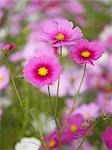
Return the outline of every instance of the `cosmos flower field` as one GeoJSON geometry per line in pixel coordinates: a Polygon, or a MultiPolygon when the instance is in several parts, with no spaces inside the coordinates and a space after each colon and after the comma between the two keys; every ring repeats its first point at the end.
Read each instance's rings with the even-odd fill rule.
{"type": "Polygon", "coordinates": [[[1,0],[0,3],[0,150],[112,150],[112,1],[110,0],[1,0]]]}

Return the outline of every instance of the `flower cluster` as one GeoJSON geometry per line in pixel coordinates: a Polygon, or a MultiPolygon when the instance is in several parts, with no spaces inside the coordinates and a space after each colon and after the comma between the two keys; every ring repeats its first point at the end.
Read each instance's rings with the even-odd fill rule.
{"type": "MultiPolygon", "coordinates": [[[[70,120],[69,122],[63,130],[62,129],[61,136],[61,144],[66,144],[74,140],[75,139],[81,138],[82,137],[86,134],[87,128],[85,128],[83,127],[84,119],[82,115],[78,114],[74,115],[73,115],[70,120]]],[[[60,144],[58,131],[56,128],[56,130],[45,137],[45,141],[47,144],[47,149],[51,149],[58,148],[60,144]]],[[[41,147],[40,150],[43,150],[43,147],[41,147]]],[[[66,121],[65,119],[65,121],[64,124],[66,121]]]]}
{"type": "MultiPolygon", "coordinates": [[[[104,52],[104,49],[102,45],[98,42],[90,42],[87,40],[82,38],[82,32],[80,28],[78,27],[73,28],[73,23],[68,21],[69,20],[61,19],[53,19],[55,20],[50,20],[44,23],[43,27],[42,25],[41,37],[43,41],[44,42],[51,43],[49,44],[53,47],[57,47],[61,60],[63,50],[62,48],[63,46],[67,46],[68,50],[68,55],[70,59],[79,64],[86,64],[88,63],[93,65],[93,61],[94,61],[101,57],[104,52]]],[[[45,52],[45,56],[43,51],[43,54],[33,57],[29,59],[23,70],[23,75],[26,80],[31,84],[39,88],[44,86],[47,85],[48,87],[55,83],[58,79],[58,83],[59,85],[60,77],[61,73],[62,75],[62,67],[58,60],[57,52],[50,56],[45,52]]],[[[87,132],[89,126],[86,128],[83,127],[83,124],[91,115],[97,117],[99,109],[95,104],[91,104],[90,106],[92,110],[96,107],[95,111],[92,112],[90,111],[85,112],[85,117],[84,115],[82,116],[80,112],[77,115],[78,110],[76,110],[75,115],[71,116],[69,121],[64,129],[63,128],[64,124],[62,124],[62,130],[60,134],[61,137],[59,137],[59,130],[61,129],[56,128],[53,132],[45,136],[45,142],[48,150],[49,149],[59,148],[61,141],[61,145],[71,142],[75,139],[77,139],[84,136],[87,132]],[[97,115],[94,115],[94,112],[97,112],[97,115]]],[[[64,122],[66,122],[68,116],[70,115],[68,114],[64,122]]],[[[83,108],[81,108],[81,111],[86,108],[86,106],[83,108]]],[[[44,148],[41,146],[40,150],[44,148]]]]}
{"type": "MultiPolygon", "coordinates": [[[[44,40],[51,43],[53,47],[58,47],[66,45],[69,45],[70,53],[70,58],[80,64],[88,63],[93,64],[93,61],[98,59],[103,54],[104,50],[102,46],[99,43],[95,42],[90,42],[86,40],[82,39],[83,40],[78,40],[83,37],[82,36],[81,30],[77,27],[73,29],[73,25],[72,23],[68,21],[63,19],[58,19],[60,20],[52,20],[49,22],[45,22],[45,24],[43,26],[42,34],[43,40],[44,40]],[[50,29],[48,28],[51,27],[50,29]],[[70,46],[71,44],[71,48],[70,46]]],[[[51,58],[44,55],[38,58],[35,57],[28,61],[30,62],[25,66],[24,72],[24,76],[29,82],[38,87],[42,86],[47,84],[47,85],[51,84],[59,78],[61,71],[61,66],[55,61],[56,59],[55,58],[51,58]]]]}

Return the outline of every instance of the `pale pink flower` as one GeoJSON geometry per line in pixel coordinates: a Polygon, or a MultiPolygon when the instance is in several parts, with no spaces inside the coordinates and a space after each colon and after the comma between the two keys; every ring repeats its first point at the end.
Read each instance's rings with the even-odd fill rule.
{"type": "Polygon", "coordinates": [[[110,25],[106,25],[103,30],[100,34],[99,36],[99,40],[103,43],[101,44],[104,44],[106,48],[112,48],[112,24],[110,25]]]}
{"type": "Polygon", "coordinates": [[[54,47],[57,47],[66,45],[70,45],[74,43],[76,39],[77,40],[81,38],[82,38],[82,33],[79,27],[77,27],[73,28],[73,23],[67,20],[63,19],[56,19],[54,20],[48,20],[45,24],[44,22],[43,29],[42,35],[41,35],[43,40],[48,42],[52,44],[53,44],[54,47]]]}
{"type": "Polygon", "coordinates": [[[92,118],[90,117],[97,118],[99,116],[99,112],[100,108],[97,104],[92,102],[93,103],[88,104],[84,104],[82,105],[73,112],[77,114],[78,113],[82,115],[84,115],[82,116],[86,119],[92,118]]]}
{"type": "Polygon", "coordinates": [[[106,97],[106,95],[102,93],[99,93],[97,99],[97,103],[101,110],[106,111],[108,113],[112,113],[112,96],[110,96],[106,97]]]}
{"type": "Polygon", "coordinates": [[[7,87],[7,85],[8,85],[10,80],[9,73],[7,69],[3,64],[1,67],[0,65],[0,90],[1,90],[7,87]]]}

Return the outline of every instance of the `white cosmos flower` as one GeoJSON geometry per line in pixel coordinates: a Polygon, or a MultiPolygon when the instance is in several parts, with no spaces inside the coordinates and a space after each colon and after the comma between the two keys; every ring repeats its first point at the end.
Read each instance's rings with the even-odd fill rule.
{"type": "Polygon", "coordinates": [[[38,119],[33,121],[34,122],[32,122],[34,127],[37,128],[39,127],[42,132],[46,134],[50,132],[55,131],[53,130],[57,127],[56,126],[55,122],[53,118],[48,116],[44,113],[41,113],[38,117],[38,119]]]}
{"type": "Polygon", "coordinates": [[[41,146],[41,142],[37,139],[33,137],[25,137],[23,138],[22,138],[20,142],[15,145],[15,150],[39,150],[40,146],[41,146]]]}

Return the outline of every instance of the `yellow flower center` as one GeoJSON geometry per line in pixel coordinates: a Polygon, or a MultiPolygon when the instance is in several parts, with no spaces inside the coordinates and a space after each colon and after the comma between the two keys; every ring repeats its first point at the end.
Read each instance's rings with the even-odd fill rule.
{"type": "Polygon", "coordinates": [[[56,144],[56,141],[55,140],[51,140],[50,142],[49,140],[48,147],[50,148],[54,148],[56,144]]]}
{"type": "Polygon", "coordinates": [[[38,70],[38,74],[41,76],[46,76],[48,73],[48,69],[44,67],[40,67],[38,70]]]}
{"type": "Polygon", "coordinates": [[[0,75],[0,81],[3,81],[3,77],[4,76],[0,75]]]}
{"type": "Polygon", "coordinates": [[[72,124],[70,128],[70,131],[74,133],[77,132],[78,129],[76,125],[74,124],[72,124]]]}
{"type": "Polygon", "coordinates": [[[62,33],[60,33],[56,35],[56,39],[59,41],[63,41],[65,38],[64,34],[62,33]]]}
{"type": "Polygon", "coordinates": [[[82,53],[81,51],[81,56],[82,56],[86,58],[90,57],[91,53],[88,51],[83,51],[82,53]]]}

